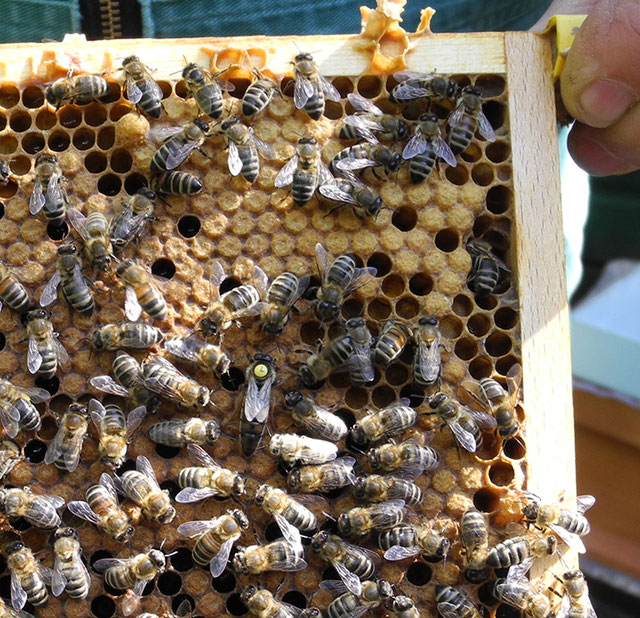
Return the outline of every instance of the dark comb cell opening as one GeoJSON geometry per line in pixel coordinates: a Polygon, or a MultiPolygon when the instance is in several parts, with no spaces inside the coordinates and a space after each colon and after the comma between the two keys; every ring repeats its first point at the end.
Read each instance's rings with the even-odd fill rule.
{"type": "Polygon", "coordinates": [[[342,389],[348,388],[351,384],[351,381],[348,372],[332,372],[329,378],[329,382],[333,388],[342,389]]]}
{"type": "Polygon", "coordinates": [[[396,400],[396,395],[395,391],[391,388],[387,386],[381,386],[374,389],[372,393],[371,399],[373,404],[380,409],[385,407],[389,405],[396,400]]]}
{"type": "Polygon", "coordinates": [[[228,93],[233,97],[239,99],[243,97],[245,93],[251,82],[249,79],[241,78],[236,78],[228,80],[233,84],[235,88],[232,92],[228,93]]]}
{"type": "Polygon", "coordinates": [[[110,618],[115,613],[116,605],[112,599],[105,595],[100,595],[91,601],[91,613],[98,618],[110,618]]]}
{"type": "Polygon", "coordinates": [[[0,198],[7,198],[11,197],[17,193],[18,186],[16,182],[11,181],[5,185],[0,184],[0,198]]]}
{"type": "Polygon", "coordinates": [[[169,97],[172,93],[172,86],[170,82],[164,81],[157,81],[158,85],[160,88],[162,92],[162,99],[165,99],[169,97]]]}
{"type": "MultiPolygon", "coordinates": [[[[142,593],[142,596],[147,596],[153,593],[153,592],[155,588],[155,581],[151,580],[153,581],[148,582],[145,587],[142,593]]],[[[105,588],[106,590],[106,585],[105,588]]]]}
{"type": "Polygon", "coordinates": [[[182,582],[181,577],[175,572],[168,571],[159,576],[157,583],[158,590],[164,595],[171,596],[175,594],[180,590],[182,582]]]}
{"type": "Polygon", "coordinates": [[[452,184],[461,186],[467,183],[469,179],[469,175],[468,171],[464,166],[459,165],[456,167],[447,166],[445,170],[445,176],[452,184]]]}
{"type": "Polygon", "coordinates": [[[315,346],[318,341],[323,339],[324,335],[324,328],[320,322],[305,322],[300,329],[300,337],[305,344],[315,346]]]}
{"type": "Polygon", "coordinates": [[[340,119],[344,115],[344,111],[342,105],[336,102],[331,101],[327,100],[325,103],[325,107],[324,116],[332,120],[340,119]]]}
{"type": "Polygon", "coordinates": [[[241,282],[233,277],[226,277],[221,283],[219,287],[219,291],[221,295],[241,285],[241,282]]]}
{"type": "Polygon", "coordinates": [[[409,319],[415,318],[419,314],[420,306],[417,300],[409,295],[398,300],[395,306],[396,313],[400,318],[409,319]]]}
{"type": "Polygon", "coordinates": [[[117,149],[112,153],[111,158],[110,164],[113,171],[119,173],[126,173],[131,169],[132,165],[132,156],[127,150],[123,149],[117,149]]]}
{"type": "Polygon", "coordinates": [[[463,324],[461,320],[454,316],[448,316],[440,320],[439,324],[439,328],[441,333],[443,337],[450,339],[455,339],[461,335],[463,328],[463,324]]]}
{"type": "Polygon", "coordinates": [[[463,160],[468,162],[473,163],[477,161],[482,157],[482,151],[478,144],[472,142],[463,153],[460,154],[460,156],[463,160]]]}
{"type": "Polygon", "coordinates": [[[503,94],[505,87],[505,79],[499,75],[479,75],[475,81],[475,87],[480,90],[484,98],[489,98],[498,97],[503,94]]]}
{"type": "Polygon", "coordinates": [[[391,260],[389,256],[383,253],[375,253],[370,256],[367,262],[367,266],[372,267],[376,269],[376,277],[381,277],[389,273],[391,269],[392,265],[391,260]]]}
{"type": "Polygon", "coordinates": [[[90,152],[85,158],[85,168],[91,173],[97,174],[102,172],[106,169],[107,165],[107,156],[100,152],[90,152]]]}
{"type": "Polygon", "coordinates": [[[38,376],[35,380],[35,385],[39,387],[44,389],[52,395],[54,395],[58,392],[59,388],[59,377],[55,376],[50,379],[44,379],[38,376]]]}
{"type": "Polygon", "coordinates": [[[393,297],[399,296],[403,292],[405,287],[405,283],[403,278],[399,275],[391,274],[384,279],[381,286],[381,290],[386,296],[393,297]]]}
{"type": "Polygon", "coordinates": [[[477,337],[483,336],[489,331],[491,324],[490,319],[486,316],[482,314],[477,314],[470,317],[467,322],[467,328],[469,333],[477,337]]]}
{"type": "Polygon", "coordinates": [[[4,130],[4,127],[5,129],[7,123],[6,116],[2,113],[0,111],[0,131],[4,130]]]}
{"type": "Polygon", "coordinates": [[[122,475],[125,471],[135,470],[136,468],[136,464],[134,460],[132,459],[127,459],[117,470],[118,475],[122,475]]]}
{"type": "MultiPolygon", "coordinates": [[[[22,101],[25,107],[30,108],[36,108],[41,107],[44,103],[44,94],[42,89],[35,86],[31,86],[24,89],[22,96],[22,101]]],[[[17,99],[13,104],[14,106],[17,102],[17,99]]]]}
{"type": "Polygon", "coordinates": [[[10,163],[10,168],[13,173],[17,175],[24,175],[30,172],[31,166],[31,161],[29,157],[23,156],[16,156],[10,163]]]}
{"type": "Polygon", "coordinates": [[[513,355],[509,355],[496,360],[496,368],[497,372],[504,376],[506,376],[511,368],[517,363],[518,363],[518,359],[513,355]]]}
{"type": "Polygon", "coordinates": [[[147,186],[147,182],[146,178],[142,174],[134,173],[126,177],[124,184],[125,190],[128,195],[133,195],[141,188],[147,186]]]}
{"type": "Polygon", "coordinates": [[[95,143],[95,133],[91,130],[86,128],[82,128],[77,130],[73,136],[73,144],[76,149],[81,150],[87,150],[91,148],[95,143]]]}
{"type": "Polygon", "coordinates": [[[174,91],[177,96],[185,100],[189,95],[189,91],[186,84],[185,80],[179,80],[174,86],[174,91]]]}
{"type": "Polygon", "coordinates": [[[491,376],[492,371],[492,366],[491,362],[488,358],[484,357],[476,357],[469,365],[469,373],[474,379],[479,380],[482,378],[491,376]]]}
{"type": "Polygon", "coordinates": [[[504,442],[502,446],[504,455],[510,459],[518,460],[523,458],[526,453],[526,448],[521,438],[513,438],[504,442]]]}
{"type": "Polygon", "coordinates": [[[452,309],[457,315],[462,316],[466,316],[470,315],[473,309],[473,304],[472,300],[468,297],[464,295],[457,295],[453,300],[452,305],[452,309]]]}
{"type": "Polygon", "coordinates": [[[347,427],[350,428],[354,425],[356,421],[355,416],[351,411],[345,408],[341,408],[333,412],[336,416],[343,420],[347,427]]]}
{"type": "Polygon", "coordinates": [[[452,228],[446,228],[437,233],[435,239],[435,243],[437,248],[444,252],[452,252],[458,247],[459,241],[459,237],[457,231],[452,228]]]}
{"type": "Polygon", "coordinates": [[[369,98],[374,98],[382,91],[382,83],[381,79],[375,76],[363,76],[358,80],[357,87],[358,92],[364,97],[369,98]]]}
{"type": "Polygon", "coordinates": [[[346,391],[345,396],[345,403],[350,407],[354,409],[358,409],[362,408],[367,405],[368,401],[368,394],[366,388],[356,387],[351,387],[346,391]]]}
{"type": "Polygon", "coordinates": [[[500,604],[496,610],[496,618],[522,618],[522,612],[518,609],[512,606],[505,604],[500,604]]]}
{"type": "MultiPolygon", "coordinates": [[[[10,154],[16,151],[18,146],[18,142],[16,138],[9,135],[0,136],[0,154],[10,154]]],[[[30,142],[26,138],[35,134],[30,134],[23,139],[23,148],[27,150],[24,146],[24,141],[27,140],[28,146],[30,142]]],[[[42,140],[42,145],[44,145],[44,140],[42,140]]]]}
{"type": "Polygon", "coordinates": [[[96,103],[91,103],[84,108],[84,115],[85,123],[90,126],[98,126],[103,125],[107,118],[107,112],[103,105],[96,103]]]}
{"type": "Polygon", "coordinates": [[[485,342],[486,351],[492,356],[496,357],[505,355],[507,353],[511,350],[512,344],[510,337],[504,333],[497,331],[488,336],[485,342]]]}
{"type": "Polygon", "coordinates": [[[20,111],[16,111],[11,114],[9,122],[11,130],[15,132],[22,132],[27,130],[31,125],[31,116],[26,112],[20,111]]]}
{"type": "Polygon", "coordinates": [[[490,295],[486,296],[475,296],[474,300],[477,306],[482,309],[489,311],[493,310],[497,305],[498,301],[494,295],[490,295]]]}
{"type": "Polygon", "coordinates": [[[347,94],[353,91],[353,86],[352,82],[349,78],[345,77],[336,77],[331,80],[331,82],[338,91],[342,98],[346,98],[347,94]]]}
{"type": "Polygon", "coordinates": [[[37,464],[41,463],[44,459],[45,454],[47,449],[47,444],[39,440],[31,440],[25,445],[24,450],[24,455],[27,461],[32,464],[37,464]]]}
{"type": "Polygon", "coordinates": [[[508,307],[502,307],[496,311],[494,315],[494,319],[496,326],[503,329],[508,330],[516,326],[518,320],[518,316],[516,311],[508,307]]]}
{"type": "Polygon", "coordinates": [[[171,602],[172,610],[176,615],[179,618],[182,616],[190,616],[195,607],[195,603],[194,599],[190,595],[184,594],[179,594],[174,597],[171,602]]]}
{"type": "Polygon", "coordinates": [[[403,384],[408,380],[409,374],[408,369],[404,366],[400,364],[393,364],[388,367],[385,373],[385,376],[388,383],[394,386],[399,386],[403,384]]]}
{"type": "Polygon", "coordinates": [[[409,282],[409,288],[412,293],[418,296],[423,296],[427,295],[432,291],[433,287],[433,279],[428,275],[420,273],[412,276],[409,282]]]}
{"type": "Polygon", "coordinates": [[[6,109],[13,107],[19,103],[20,97],[20,93],[18,89],[14,86],[9,84],[2,84],[0,87],[0,106],[6,109]]]}
{"type": "Polygon", "coordinates": [[[226,604],[227,611],[232,615],[237,616],[246,614],[248,612],[248,608],[246,606],[242,601],[239,593],[234,593],[228,597],[226,604]]]}
{"type": "Polygon", "coordinates": [[[99,148],[106,150],[110,149],[113,145],[115,141],[115,129],[112,125],[108,127],[104,127],[99,131],[97,141],[99,148]]]}
{"type": "Polygon", "coordinates": [[[473,167],[472,172],[472,178],[474,182],[480,186],[488,186],[493,182],[494,178],[494,172],[492,167],[485,163],[481,163],[473,167]]]}
{"type": "Polygon", "coordinates": [[[179,548],[175,550],[174,549],[173,554],[170,558],[170,562],[172,567],[176,570],[181,572],[185,572],[189,570],[193,567],[193,562],[192,555],[191,551],[187,548],[179,548]]]}
{"type": "Polygon", "coordinates": [[[90,567],[93,569],[93,565],[99,560],[102,559],[113,558],[113,554],[111,552],[104,550],[98,550],[92,554],[89,560],[90,567]]]}
{"type": "Polygon", "coordinates": [[[10,518],[9,520],[12,526],[16,531],[21,532],[25,531],[31,528],[31,524],[27,520],[22,517],[16,518],[10,518]]]}
{"type": "Polygon", "coordinates": [[[181,447],[174,447],[161,444],[155,444],[155,450],[157,454],[161,457],[165,459],[171,459],[177,456],[181,451],[181,447]]]}
{"type": "Polygon", "coordinates": [[[0,578],[0,596],[6,599],[10,599],[11,593],[11,579],[10,575],[8,575],[0,578]]]}
{"type": "Polygon", "coordinates": [[[487,461],[495,459],[499,454],[501,445],[501,441],[492,434],[484,433],[482,444],[479,449],[475,452],[475,456],[482,460],[487,461]]]}
{"type": "Polygon", "coordinates": [[[392,224],[398,229],[402,231],[409,231],[415,227],[417,223],[417,212],[413,208],[405,207],[400,207],[399,209],[395,210],[392,216],[392,224]]]}
{"type": "Polygon", "coordinates": [[[508,486],[513,481],[515,474],[513,467],[511,464],[504,462],[498,462],[490,466],[489,473],[489,478],[496,486],[508,486]]]}
{"type": "Polygon", "coordinates": [[[487,488],[482,488],[475,492],[473,499],[474,506],[481,512],[490,513],[495,511],[498,507],[500,501],[499,496],[494,490],[487,488]]]}
{"type": "Polygon", "coordinates": [[[456,356],[462,360],[470,360],[476,355],[478,350],[476,342],[470,338],[462,338],[456,342],[455,348],[455,352],[456,356]]]}
{"type": "Polygon", "coordinates": [[[2,219],[3,218],[5,213],[4,204],[2,203],[0,203],[0,219],[2,219]]]}
{"type": "Polygon", "coordinates": [[[425,392],[421,389],[411,384],[408,384],[401,389],[400,393],[400,397],[409,399],[410,403],[409,405],[414,408],[419,408],[423,403],[425,399],[425,392]]]}
{"type": "Polygon", "coordinates": [[[237,391],[244,382],[244,372],[240,369],[232,365],[226,373],[221,375],[220,380],[221,385],[227,390],[232,391],[237,391]]]}
{"type": "Polygon", "coordinates": [[[157,276],[162,277],[166,279],[172,279],[176,272],[176,268],[173,262],[166,258],[160,258],[154,262],[151,268],[152,273],[157,276]]]}
{"type": "Polygon", "coordinates": [[[334,567],[328,567],[323,571],[322,575],[322,579],[323,581],[330,580],[338,580],[340,579],[337,572],[334,567]]]}
{"type": "Polygon", "coordinates": [[[495,582],[491,581],[484,584],[478,588],[478,600],[485,605],[494,605],[498,602],[493,595],[493,588],[495,582]]]}
{"type": "Polygon", "coordinates": [[[431,580],[432,574],[432,567],[421,561],[416,561],[408,567],[406,574],[407,579],[413,586],[424,586],[431,580]]]}
{"type": "Polygon", "coordinates": [[[291,97],[293,96],[294,88],[294,82],[293,78],[289,77],[284,77],[280,83],[280,91],[283,95],[291,97]]]}
{"type": "MultiPolygon", "coordinates": [[[[178,222],[177,227],[179,232],[183,237],[187,238],[191,238],[197,235],[201,227],[200,220],[196,217],[191,215],[187,215],[182,217],[178,222]]],[[[125,183],[125,190],[126,188],[126,181],[125,183]]]]}
{"type": "Polygon", "coordinates": [[[501,214],[506,212],[510,208],[513,199],[512,192],[506,187],[502,185],[497,185],[489,189],[487,193],[486,200],[487,209],[494,214],[501,214]]]}
{"type": "Polygon", "coordinates": [[[276,522],[272,522],[267,525],[264,531],[264,535],[267,542],[271,542],[277,539],[282,537],[282,533],[277,523],[276,522]]]}
{"type": "Polygon", "coordinates": [[[505,114],[505,110],[503,104],[496,101],[489,101],[483,104],[483,111],[489,122],[494,129],[499,129],[504,124],[505,114]]]}
{"type": "Polygon", "coordinates": [[[347,299],[343,304],[341,311],[343,318],[347,320],[354,317],[359,317],[363,315],[364,309],[364,305],[360,300],[356,299],[347,299]]]}
{"type": "Polygon", "coordinates": [[[306,609],[307,603],[306,596],[302,593],[296,590],[291,590],[283,595],[282,601],[300,609],[306,609]]]}
{"type": "Polygon", "coordinates": [[[61,225],[56,225],[52,223],[47,223],[47,233],[48,237],[52,240],[57,241],[61,240],[67,236],[69,231],[67,223],[65,222],[61,225]]]}
{"type": "Polygon", "coordinates": [[[509,158],[510,154],[510,150],[509,146],[507,142],[499,141],[495,142],[487,145],[485,152],[489,160],[495,163],[500,163],[505,161],[509,158]]]}
{"type": "Polygon", "coordinates": [[[115,81],[107,80],[109,88],[107,93],[99,99],[101,102],[108,103],[112,103],[119,100],[121,96],[121,88],[119,83],[115,81]]]}
{"type": "Polygon", "coordinates": [[[160,484],[161,489],[168,491],[170,496],[172,500],[175,500],[176,495],[178,494],[181,488],[179,486],[176,482],[170,480],[166,480],[160,484]]]}
{"type": "Polygon", "coordinates": [[[68,129],[78,127],[82,121],[82,114],[80,108],[73,106],[65,106],[59,113],[59,118],[60,124],[64,127],[68,129]]]}
{"type": "Polygon", "coordinates": [[[112,109],[110,110],[109,117],[111,121],[116,122],[121,118],[128,113],[132,112],[136,109],[128,103],[119,103],[121,104],[114,105],[112,109]]]}
{"type": "Polygon", "coordinates": [[[235,589],[236,585],[236,579],[234,574],[230,570],[225,570],[220,576],[216,578],[212,578],[212,585],[215,591],[222,594],[228,593],[235,589]]]}
{"type": "Polygon", "coordinates": [[[105,195],[110,196],[114,196],[118,194],[121,188],[122,183],[119,177],[113,174],[107,174],[102,176],[98,182],[98,188],[99,192],[105,195]]]}
{"type": "Polygon", "coordinates": [[[28,133],[22,140],[22,146],[23,150],[29,154],[35,154],[39,152],[44,148],[45,144],[44,136],[42,134],[34,133],[28,133]]]}

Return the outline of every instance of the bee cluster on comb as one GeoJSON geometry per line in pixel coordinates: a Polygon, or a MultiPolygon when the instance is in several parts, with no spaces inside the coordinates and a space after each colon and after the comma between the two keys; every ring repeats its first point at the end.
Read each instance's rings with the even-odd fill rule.
{"type": "MultiPolygon", "coordinates": [[[[496,74],[422,75],[407,72],[323,78],[308,53],[291,54],[292,75],[271,73],[268,53],[247,46],[216,49],[208,71],[189,62],[181,80],[160,80],[141,63],[154,63],[139,50],[123,62],[123,75],[62,74],[75,90],[49,79],[0,84],[1,151],[7,159],[0,238],[6,270],[0,290],[5,308],[0,314],[1,349],[3,426],[14,442],[3,442],[5,484],[0,593],[10,605],[10,572],[21,572],[12,557],[34,564],[27,550],[39,548],[42,586],[24,584],[16,599],[37,615],[218,615],[294,616],[324,611],[332,618],[359,616],[369,609],[390,614],[472,616],[516,606],[549,614],[554,598],[524,584],[528,558],[556,553],[555,534],[572,542],[589,528],[582,514],[592,502],[581,498],[574,509],[546,507],[523,491],[527,475],[527,416],[519,401],[521,346],[519,300],[511,259],[514,201],[506,79],[496,74]],[[527,532],[523,518],[541,529],[527,532]],[[25,301],[18,280],[33,302],[25,301]]],[[[565,577],[563,608],[587,603],[565,577]]]]}

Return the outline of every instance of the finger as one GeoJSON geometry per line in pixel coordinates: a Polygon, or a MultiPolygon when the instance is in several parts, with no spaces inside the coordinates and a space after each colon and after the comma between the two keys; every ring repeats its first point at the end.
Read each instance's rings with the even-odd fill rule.
{"type": "Polygon", "coordinates": [[[561,77],[561,93],[564,104],[571,115],[582,123],[595,127],[613,126],[638,99],[640,94],[640,73],[637,69],[640,62],[640,3],[636,0],[600,0],[594,7],[580,29],[568,54],[561,77]]]}
{"type": "Polygon", "coordinates": [[[555,15],[585,15],[590,13],[599,0],[554,0],[549,7],[536,23],[529,29],[534,32],[540,32],[544,30],[550,18],[555,15]]]}

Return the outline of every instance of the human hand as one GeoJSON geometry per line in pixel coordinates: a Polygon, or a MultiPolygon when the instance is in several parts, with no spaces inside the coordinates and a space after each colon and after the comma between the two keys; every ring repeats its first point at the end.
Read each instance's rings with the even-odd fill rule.
{"type": "Polygon", "coordinates": [[[588,14],[587,18],[580,29],[568,54],[560,79],[562,100],[567,110],[576,120],[568,139],[568,148],[575,161],[590,174],[597,176],[626,173],[640,168],[640,106],[636,105],[640,97],[640,0],[555,0],[532,30],[542,30],[548,18],[555,14],[588,14]]]}

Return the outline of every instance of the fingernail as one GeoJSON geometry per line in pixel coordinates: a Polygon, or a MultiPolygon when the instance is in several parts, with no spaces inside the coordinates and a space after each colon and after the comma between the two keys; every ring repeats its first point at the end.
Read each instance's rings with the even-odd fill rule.
{"type": "Polygon", "coordinates": [[[618,120],[634,102],[635,98],[634,94],[628,90],[624,84],[606,79],[602,79],[591,83],[585,88],[579,98],[579,104],[584,116],[581,120],[594,127],[608,127],[618,120]]]}

